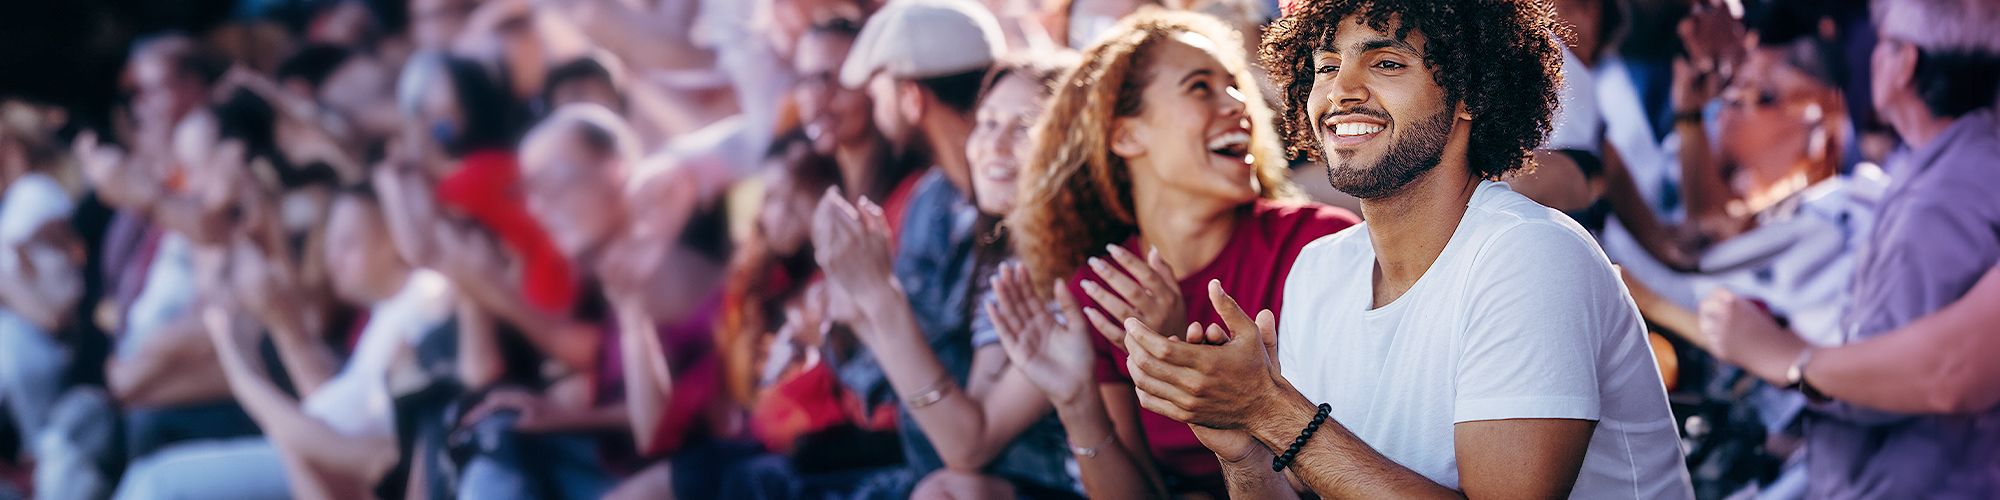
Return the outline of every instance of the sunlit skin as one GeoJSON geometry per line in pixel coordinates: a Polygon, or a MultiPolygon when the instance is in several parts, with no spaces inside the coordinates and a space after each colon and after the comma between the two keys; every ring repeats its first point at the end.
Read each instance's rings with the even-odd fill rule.
{"type": "Polygon", "coordinates": [[[1200,35],[1183,33],[1161,43],[1154,49],[1152,73],[1142,93],[1145,104],[1139,115],[1118,119],[1112,138],[1112,151],[1134,165],[1135,200],[1139,212],[1147,212],[1147,204],[1137,193],[1154,191],[1140,186],[1154,186],[1230,206],[1242,205],[1256,198],[1259,190],[1250,153],[1251,129],[1243,94],[1236,88],[1240,84],[1215,55],[1216,42],[1200,35]]]}
{"type": "MultiPolygon", "coordinates": [[[[1423,38],[1417,34],[1401,40],[1368,27],[1351,18],[1340,26],[1332,47],[1315,52],[1315,77],[1307,108],[1328,161],[1329,175],[1336,187],[1365,199],[1382,193],[1355,192],[1357,187],[1378,188],[1395,187],[1375,184],[1393,181],[1382,176],[1402,177],[1384,169],[1428,169],[1434,165],[1410,165],[1403,161],[1386,162],[1398,145],[1425,142],[1441,145],[1443,136],[1419,141],[1417,135],[1433,135],[1440,130],[1428,130],[1454,110],[1445,107],[1444,89],[1434,84],[1432,72],[1423,66],[1423,38]]],[[[1462,120],[1453,120],[1449,134],[1465,133],[1462,120]]]]}
{"type": "Polygon", "coordinates": [[[341,271],[329,274],[334,291],[344,300],[355,305],[370,305],[387,299],[396,293],[409,269],[395,250],[379,205],[351,195],[341,197],[333,206],[327,220],[323,250],[326,267],[341,271]]]}
{"type": "Polygon", "coordinates": [[[808,32],[798,43],[793,60],[793,68],[801,82],[792,90],[801,120],[817,154],[834,154],[836,147],[854,147],[873,139],[869,133],[872,108],[866,90],[842,88],[837,81],[838,69],[844,64],[854,41],[852,35],[823,31],[808,32]]]}
{"type": "Polygon", "coordinates": [[[976,124],[968,143],[967,151],[972,173],[976,201],[981,211],[993,215],[1005,215],[1013,209],[1018,189],[1017,177],[1025,151],[1025,138],[1034,119],[1039,115],[1043,101],[1037,94],[1034,82],[1021,75],[1012,75],[995,84],[976,111],[976,124]]]}
{"type": "Polygon", "coordinates": [[[609,171],[613,163],[586,148],[571,130],[550,130],[547,137],[536,137],[523,148],[522,167],[527,209],[541,224],[560,251],[574,262],[591,257],[622,227],[626,219],[620,190],[609,171]]]}
{"type": "Polygon", "coordinates": [[[1822,141],[1826,140],[1824,128],[1835,111],[1826,99],[1838,99],[1837,91],[1816,83],[1809,75],[1784,63],[1781,49],[1758,49],[1749,53],[1730,88],[1723,92],[1724,107],[1718,117],[1720,153],[1733,190],[1756,206],[1764,206],[1804,186],[1812,174],[1806,170],[1815,162],[1824,162],[1829,151],[1812,151],[1815,131],[1820,131],[1822,141]]]}

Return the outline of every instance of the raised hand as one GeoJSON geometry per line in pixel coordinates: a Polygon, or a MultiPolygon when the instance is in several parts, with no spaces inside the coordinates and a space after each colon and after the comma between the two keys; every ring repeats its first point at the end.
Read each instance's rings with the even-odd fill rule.
{"type": "MultiPolygon", "coordinates": [[[[1246,431],[1217,429],[1195,424],[1188,425],[1200,442],[1225,462],[1239,462],[1251,456],[1263,445],[1246,431]]],[[[1225,345],[1231,337],[1220,324],[1210,324],[1205,327],[1197,323],[1190,323],[1183,337],[1187,343],[1201,345],[1225,345]]],[[[1276,351],[1276,335],[1262,335],[1273,373],[1278,371],[1276,351]]],[[[1260,330],[1275,332],[1275,318],[1265,309],[1255,320],[1260,330]]],[[[1226,306],[1217,304],[1218,309],[1235,306],[1232,299],[1226,306]]]]}
{"type": "Polygon", "coordinates": [[[985,306],[986,312],[996,328],[1005,354],[1035,386],[1058,407],[1074,403],[1089,395],[1095,384],[1093,369],[1095,359],[1079,305],[1066,287],[1059,283],[1053,285],[1049,294],[1037,293],[1027,272],[1018,264],[1003,264],[991,283],[997,299],[985,306]],[[1052,296],[1063,317],[1057,318],[1048,308],[1052,296]]]}
{"type": "Polygon", "coordinates": [[[864,313],[874,307],[888,307],[895,298],[889,239],[886,219],[880,207],[863,198],[858,205],[847,203],[837,188],[832,188],[823,196],[815,212],[811,232],[817,262],[835,291],[855,300],[858,311],[864,313]]]}
{"type": "Polygon", "coordinates": [[[1125,331],[1121,324],[1125,319],[1135,318],[1156,331],[1178,332],[1186,322],[1185,304],[1174,271],[1160,256],[1157,248],[1151,250],[1145,261],[1116,244],[1107,246],[1110,258],[1116,261],[1117,267],[1101,258],[1093,257],[1087,260],[1103,284],[1087,280],[1082,283],[1082,289],[1098,306],[1084,311],[1092,326],[1115,346],[1123,347],[1125,331]]]}
{"type": "Polygon", "coordinates": [[[1239,461],[1253,453],[1260,444],[1240,429],[1277,395],[1287,389],[1275,363],[1276,318],[1266,309],[1254,321],[1212,280],[1209,289],[1212,306],[1224,320],[1223,325],[1189,325],[1183,338],[1161,336],[1137,320],[1127,320],[1128,364],[1139,392],[1140,404],[1153,411],[1189,424],[1201,441],[1225,461],[1239,461]]]}

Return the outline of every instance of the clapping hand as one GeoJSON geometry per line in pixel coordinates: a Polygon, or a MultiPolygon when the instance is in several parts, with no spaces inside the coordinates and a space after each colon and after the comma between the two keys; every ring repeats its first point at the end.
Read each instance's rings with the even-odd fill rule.
{"type": "Polygon", "coordinates": [[[1010,263],[1002,265],[992,280],[995,300],[985,305],[986,312],[996,328],[1005,354],[1035,386],[1058,407],[1071,404],[1088,395],[1095,382],[1092,372],[1095,358],[1078,303],[1061,283],[1049,286],[1050,293],[1039,293],[1026,272],[1019,264],[1010,263]],[[1062,312],[1060,319],[1048,309],[1052,300],[1062,312]]]}
{"type": "Polygon", "coordinates": [[[1177,332],[1186,324],[1185,305],[1174,270],[1161,258],[1156,248],[1143,260],[1118,245],[1108,245],[1107,249],[1109,258],[1116,261],[1117,266],[1113,266],[1103,258],[1093,257],[1086,260],[1103,284],[1088,280],[1082,282],[1083,291],[1096,303],[1096,307],[1083,310],[1092,326],[1114,346],[1124,347],[1125,328],[1121,324],[1125,319],[1134,318],[1156,331],[1177,332]]]}

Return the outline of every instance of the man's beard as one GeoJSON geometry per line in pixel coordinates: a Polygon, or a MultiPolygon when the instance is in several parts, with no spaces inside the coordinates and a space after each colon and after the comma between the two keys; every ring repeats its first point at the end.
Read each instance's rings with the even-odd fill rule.
{"type": "Polygon", "coordinates": [[[1328,179],[1331,187],[1361,199],[1378,199],[1396,194],[1413,181],[1439,164],[1453,124],[1453,115],[1448,107],[1429,117],[1413,122],[1386,154],[1372,165],[1354,164],[1354,151],[1342,151],[1329,156],[1327,166],[1328,179]]]}

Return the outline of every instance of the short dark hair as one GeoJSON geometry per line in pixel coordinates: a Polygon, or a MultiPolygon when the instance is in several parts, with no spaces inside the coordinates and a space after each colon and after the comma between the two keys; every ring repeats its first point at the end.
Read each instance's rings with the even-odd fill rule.
{"type": "Polygon", "coordinates": [[[1531,163],[1530,151],[1540,146],[1551,129],[1560,83],[1560,52],[1552,36],[1556,29],[1552,5],[1546,0],[1495,1],[1379,0],[1322,0],[1295,4],[1295,10],[1267,27],[1261,58],[1281,92],[1287,113],[1280,123],[1293,154],[1317,159],[1322,155],[1311,117],[1305,112],[1315,77],[1314,52],[1329,45],[1341,21],[1359,15],[1365,25],[1403,37],[1416,30],[1428,39],[1422,56],[1436,83],[1445,90],[1447,106],[1463,103],[1473,119],[1468,155],[1470,169],[1484,179],[1498,179],[1531,163]]]}
{"type": "Polygon", "coordinates": [[[463,119],[461,131],[456,144],[446,145],[455,156],[482,149],[511,149],[518,138],[519,132],[515,103],[493,71],[473,60],[456,56],[444,56],[442,60],[445,75],[456,96],[456,103],[463,119]]]}
{"type": "Polygon", "coordinates": [[[935,77],[912,80],[949,109],[960,114],[970,114],[975,108],[989,67],[965,72],[935,77]]]}
{"type": "Polygon", "coordinates": [[[547,106],[553,107],[554,93],[559,86],[572,82],[593,79],[601,79],[609,84],[617,95],[619,101],[617,105],[622,109],[625,105],[625,90],[619,79],[608,66],[595,55],[587,55],[569,61],[549,69],[545,77],[540,101],[547,106]]]}
{"type": "Polygon", "coordinates": [[[304,80],[315,92],[343,65],[355,55],[354,51],[344,47],[333,45],[317,44],[302,48],[280,63],[273,75],[280,81],[296,78],[304,80]]]}
{"type": "Polygon", "coordinates": [[[1912,79],[1918,96],[1933,116],[1955,118],[1976,110],[1992,106],[1996,101],[1996,93],[2000,93],[2000,55],[1967,49],[1947,50],[1931,50],[1918,48],[1919,55],[1912,79]]]}
{"type": "Polygon", "coordinates": [[[177,33],[169,33],[142,39],[133,45],[133,53],[158,51],[158,55],[167,61],[177,76],[196,79],[202,86],[211,86],[218,82],[230,66],[230,61],[225,57],[208,46],[183,34],[177,33]]]}

